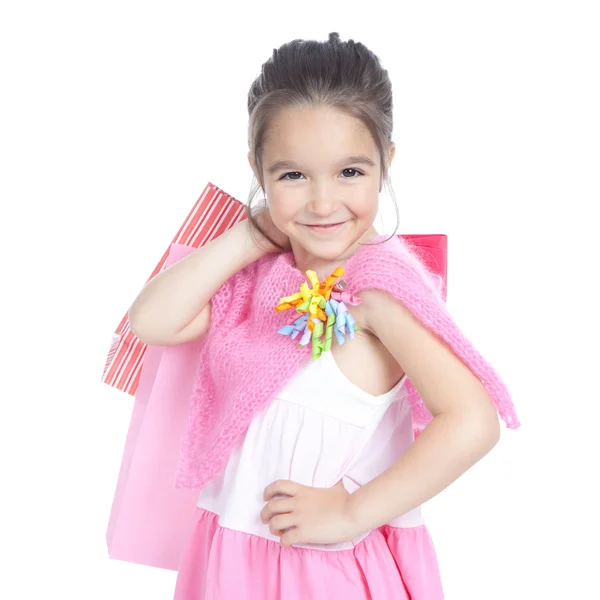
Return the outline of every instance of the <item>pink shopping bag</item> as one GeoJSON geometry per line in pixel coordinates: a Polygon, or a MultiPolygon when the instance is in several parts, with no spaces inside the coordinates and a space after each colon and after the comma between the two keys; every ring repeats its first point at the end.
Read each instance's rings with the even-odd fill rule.
{"type": "MultiPolygon", "coordinates": [[[[186,426],[189,402],[192,392],[201,340],[167,347],[147,346],[113,501],[106,535],[109,557],[116,559],[168,569],[176,570],[185,538],[190,533],[197,492],[192,490],[174,488],[181,441],[186,426]]],[[[165,265],[171,265],[192,252],[195,248],[172,244],[165,265]]]]}

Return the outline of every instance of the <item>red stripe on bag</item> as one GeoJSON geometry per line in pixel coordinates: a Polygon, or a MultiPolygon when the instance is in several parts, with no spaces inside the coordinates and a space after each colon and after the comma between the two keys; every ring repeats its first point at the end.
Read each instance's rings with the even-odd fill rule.
{"type": "Polygon", "coordinates": [[[174,239],[175,243],[187,245],[191,233],[195,230],[199,223],[204,217],[205,212],[214,200],[216,195],[212,187],[207,186],[195,205],[192,209],[191,213],[181,227],[174,239]]]}
{"type": "MultiPolygon", "coordinates": [[[[195,248],[203,246],[246,218],[246,206],[213,184],[209,181],[174,237],[172,243],[180,244],[195,248]]],[[[129,325],[128,313],[126,313],[113,334],[101,381],[131,395],[135,395],[139,382],[142,365],[147,346],[133,334],[129,325]]],[[[170,243],[166,250],[147,281],[151,279],[164,269],[169,253],[170,243]]]]}

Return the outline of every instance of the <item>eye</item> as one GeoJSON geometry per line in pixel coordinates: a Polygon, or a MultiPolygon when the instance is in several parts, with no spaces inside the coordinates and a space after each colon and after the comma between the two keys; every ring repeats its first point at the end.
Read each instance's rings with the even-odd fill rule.
{"type": "MultiPolygon", "coordinates": [[[[284,180],[286,179],[288,175],[297,174],[301,174],[298,172],[287,172],[289,173],[285,173],[281,178],[280,176],[280,180],[284,180]]],[[[290,179],[293,180],[297,180],[295,179],[290,179]]]]}
{"type": "MultiPolygon", "coordinates": [[[[297,175],[295,174],[303,175],[299,172],[288,172],[283,175],[280,179],[281,180],[288,180],[293,181],[298,180],[297,178],[287,179],[288,175],[297,175]]],[[[342,171],[342,173],[346,171],[351,171],[357,173],[359,177],[360,176],[364,175],[362,172],[357,169],[353,168],[347,168],[342,171]]],[[[353,176],[354,177],[342,177],[345,178],[358,178],[353,176]]]]}
{"type": "MultiPolygon", "coordinates": [[[[352,171],[359,174],[359,176],[364,174],[363,173],[357,169],[353,168],[349,168],[345,169],[341,172],[348,171],[352,171]]],[[[343,177],[346,178],[357,178],[355,177],[343,177]]]]}

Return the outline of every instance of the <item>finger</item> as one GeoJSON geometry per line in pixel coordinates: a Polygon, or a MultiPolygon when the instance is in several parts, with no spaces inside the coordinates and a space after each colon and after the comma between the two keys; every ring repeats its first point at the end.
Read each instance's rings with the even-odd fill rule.
{"type": "Polygon", "coordinates": [[[295,482],[287,480],[278,480],[273,482],[266,487],[264,491],[264,498],[267,502],[277,495],[294,496],[302,486],[295,482]]]}
{"type": "Polygon", "coordinates": [[[301,528],[296,527],[282,534],[280,540],[281,545],[285,547],[289,547],[293,545],[304,543],[304,539],[303,534],[301,528]]]}
{"type": "Polygon", "coordinates": [[[272,500],[265,505],[260,513],[261,521],[264,523],[268,523],[271,518],[278,514],[285,513],[289,513],[294,510],[295,502],[294,498],[284,498],[280,499],[272,500]]]}
{"type": "Polygon", "coordinates": [[[277,515],[270,520],[269,525],[269,529],[271,533],[275,535],[280,536],[284,533],[284,529],[285,530],[296,525],[296,517],[291,513],[277,515]]]}

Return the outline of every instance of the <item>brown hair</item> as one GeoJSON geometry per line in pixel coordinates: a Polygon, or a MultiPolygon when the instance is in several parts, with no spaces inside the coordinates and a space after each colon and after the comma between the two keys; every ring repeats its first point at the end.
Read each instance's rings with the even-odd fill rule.
{"type": "Polygon", "coordinates": [[[271,122],[280,110],[289,106],[330,106],[362,121],[371,133],[378,148],[381,159],[381,175],[394,203],[397,219],[395,234],[399,225],[399,212],[389,177],[389,154],[393,125],[391,84],[387,70],[383,69],[377,56],[364,45],[351,39],[346,42],[341,41],[337,32],[331,32],[327,42],[297,39],[282,45],[262,66],[261,73],[251,85],[248,95],[248,110],[249,114],[248,143],[254,162],[261,178],[260,183],[254,179],[247,203],[247,214],[251,227],[255,228],[277,247],[284,249],[268,236],[253,217],[255,211],[265,207],[266,201],[253,210],[252,202],[258,191],[265,188],[262,178],[262,149],[266,132],[271,122]]]}

